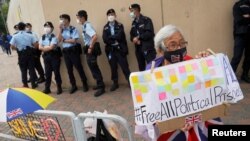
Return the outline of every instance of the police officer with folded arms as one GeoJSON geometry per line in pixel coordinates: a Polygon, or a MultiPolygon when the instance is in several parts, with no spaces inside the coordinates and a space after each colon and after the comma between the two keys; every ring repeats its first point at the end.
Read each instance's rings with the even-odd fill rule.
{"type": "Polygon", "coordinates": [[[139,66],[139,70],[141,71],[145,70],[146,64],[147,63],[151,62],[156,56],[156,52],[154,48],[154,29],[152,21],[150,18],[145,16],[140,13],[141,12],[141,8],[139,4],[133,4],[129,7],[130,13],[130,17],[133,19],[132,26],[130,33],[130,40],[134,43],[135,47],[135,52],[137,60],[139,66]]]}
{"type": "MultiPolygon", "coordinates": [[[[35,78],[37,81],[37,83],[41,83],[45,81],[44,72],[43,67],[42,67],[40,59],[41,55],[41,51],[37,48],[33,48],[34,60],[35,69],[38,73],[39,74],[39,78],[38,79],[36,72],[35,74],[35,78]]],[[[37,41],[38,39],[38,38],[37,34],[32,31],[32,25],[30,23],[26,23],[26,29],[27,33],[29,33],[35,37],[36,39],[37,41]]]]}
{"type": "Polygon", "coordinates": [[[110,91],[115,91],[118,87],[119,89],[118,80],[118,70],[117,72],[118,66],[118,62],[122,70],[127,81],[129,81],[129,77],[130,73],[129,67],[127,59],[128,49],[127,42],[124,30],[123,24],[119,23],[116,19],[116,14],[114,9],[109,9],[106,14],[107,14],[108,23],[104,26],[103,31],[103,35],[102,35],[104,43],[106,44],[105,49],[106,55],[108,58],[109,63],[111,68],[111,79],[113,80],[113,84],[110,89],[110,91]]]}
{"type": "Polygon", "coordinates": [[[87,78],[83,69],[81,62],[79,50],[77,46],[77,42],[75,42],[79,39],[79,35],[78,32],[76,28],[70,25],[70,16],[66,14],[62,14],[59,18],[60,18],[60,26],[58,38],[59,42],[62,42],[63,52],[63,54],[67,69],[70,82],[72,86],[70,92],[70,94],[72,94],[77,90],[76,81],[73,72],[73,66],[76,68],[80,76],[82,83],[84,92],[87,92],[88,90],[87,78]]]}
{"type": "Polygon", "coordinates": [[[56,37],[53,33],[54,27],[52,23],[50,22],[46,22],[44,25],[44,33],[46,34],[43,34],[39,41],[39,51],[40,49],[43,53],[43,57],[45,66],[45,76],[46,74],[45,89],[42,91],[47,94],[51,93],[50,86],[51,84],[52,72],[54,72],[56,82],[57,86],[57,93],[58,95],[62,93],[62,88],[61,86],[62,82],[60,73],[61,55],[61,50],[59,46],[57,46],[58,41],[56,37]]]}
{"type": "Polygon", "coordinates": [[[37,40],[30,34],[25,31],[25,23],[21,22],[18,25],[19,32],[14,35],[13,36],[10,42],[11,46],[11,47],[13,50],[17,50],[18,56],[18,62],[21,72],[23,87],[29,87],[27,81],[27,70],[29,70],[30,77],[32,88],[36,88],[37,86],[37,84],[35,82],[35,76],[34,61],[34,57],[32,51],[32,47],[38,48],[37,40]]]}
{"type": "Polygon", "coordinates": [[[88,20],[88,16],[86,11],[84,10],[79,10],[77,14],[77,22],[82,25],[83,32],[83,36],[85,47],[85,51],[88,65],[95,80],[96,80],[97,86],[93,89],[97,90],[94,95],[96,97],[100,96],[101,95],[105,92],[105,86],[103,80],[102,74],[99,68],[97,61],[97,54],[96,54],[94,46],[97,40],[97,36],[96,32],[90,22],[86,21],[88,20]]]}

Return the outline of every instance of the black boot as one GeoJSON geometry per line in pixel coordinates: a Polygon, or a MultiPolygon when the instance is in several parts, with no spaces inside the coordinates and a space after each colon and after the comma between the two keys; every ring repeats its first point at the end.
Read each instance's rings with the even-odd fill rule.
{"type": "Polygon", "coordinates": [[[43,93],[47,94],[51,93],[51,92],[50,88],[45,88],[43,91],[43,93]]]}
{"type": "Polygon", "coordinates": [[[62,93],[62,89],[61,85],[57,85],[57,95],[60,95],[62,93]]]}
{"type": "Polygon", "coordinates": [[[38,87],[38,84],[34,82],[32,82],[31,86],[32,84],[32,89],[34,89],[38,87]]]}
{"type": "Polygon", "coordinates": [[[98,97],[105,93],[105,88],[104,87],[99,89],[95,92],[94,96],[97,97],[98,97]]]}
{"type": "Polygon", "coordinates": [[[250,79],[248,75],[248,71],[243,71],[241,78],[241,80],[246,81],[244,82],[250,83],[250,79]]]}
{"type": "Polygon", "coordinates": [[[85,82],[87,81],[83,82],[83,92],[87,92],[89,89],[87,82],[85,82]]]}
{"type": "Polygon", "coordinates": [[[72,85],[72,87],[70,91],[70,94],[73,94],[76,90],[77,92],[77,88],[78,89],[76,85],[72,85]]]}
{"type": "Polygon", "coordinates": [[[37,81],[38,84],[41,83],[45,82],[45,78],[44,77],[40,77],[37,81]]]}
{"type": "Polygon", "coordinates": [[[119,81],[115,80],[112,85],[110,89],[110,91],[114,91],[119,88],[118,82],[119,81]]]}

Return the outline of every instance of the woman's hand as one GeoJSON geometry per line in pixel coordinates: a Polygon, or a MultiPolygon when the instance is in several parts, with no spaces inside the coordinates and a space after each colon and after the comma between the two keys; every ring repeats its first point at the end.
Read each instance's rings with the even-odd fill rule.
{"type": "Polygon", "coordinates": [[[201,51],[203,52],[199,52],[195,57],[196,59],[206,57],[212,55],[209,51],[201,51]]]}
{"type": "Polygon", "coordinates": [[[190,123],[186,123],[188,124],[185,124],[183,128],[179,129],[182,130],[184,132],[189,130],[194,127],[192,126],[195,124],[190,123]]]}

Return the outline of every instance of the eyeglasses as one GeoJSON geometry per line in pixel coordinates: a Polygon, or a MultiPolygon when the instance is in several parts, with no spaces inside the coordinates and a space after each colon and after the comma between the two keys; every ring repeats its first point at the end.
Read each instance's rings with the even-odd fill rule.
{"type": "Polygon", "coordinates": [[[170,42],[167,46],[168,49],[173,50],[177,50],[179,47],[182,48],[186,47],[188,44],[188,42],[186,41],[182,41],[178,43],[179,42],[172,41],[174,42],[170,42]]]}

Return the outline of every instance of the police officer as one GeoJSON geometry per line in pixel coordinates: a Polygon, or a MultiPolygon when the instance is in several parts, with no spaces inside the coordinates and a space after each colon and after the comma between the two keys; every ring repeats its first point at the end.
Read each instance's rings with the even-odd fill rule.
{"type": "Polygon", "coordinates": [[[77,46],[77,42],[76,41],[78,40],[79,36],[78,32],[76,28],[70,25],[70,16],[66,14],[62,14],[61,16],[60,14],[60,31],[58,37],[59,41],[62,42],[63,52],[64,58],[66,65],[70,81],[72,87],[70,91],[70,94],[72,94],[77,90],[76,81],[73,72],[73,65],[76,68],[80,76],[82,83],[83,87],[83,91],[86,92],[88,91],[87,77],[86,76],[81,63],[80,54],[77,46]]]}
{"type": "Polygon", "coordinates": [[[14,35],[15,34],[18,33],[19,28],[18,30],[18,24],[15,24],[17,25],[13,25],[15,26],[13,27],[15,31],[14,35]]]}
{"type": "Polygon", "coordinates": [[[28,87],[27,78],[27,70],[29,70],[30,77],[31,81],[32,88],[36,88],[37,86],[37,84],[35,82],[35,75],[34,62],[32,50],[31,48],[34,47],[38,48],[37,40],[31,35],[25,31],[25,23],[21,22],[18,25],[19,31],[17,34],[13,35],[13,37],[10,42],[11,46],[12,49],[17,50],[18,56],[18,62],[21,72],[23,87],[28,87]]]}
{"type": "Polygon", "coordinates": [[[43,57],[45,66],[45,74],[46,76],[45,89],[42,91],[47,94],[51,93],[50,87],[51,83],[52,72],[54,71],[55,78],[57,86],[57,93],[58,95],[62,93],[62,88],[61,86],[62,82],[60,73],[61,55],[61,50],[59,46],[57,46],[58,41],[57,40],[56,36],[53,33],[54,26],[53,25],[51,22],[46,22],[44,25],[44,30],[45,34],[40,38],[39,43],[39,51],[40,49],[43,53],[43,57]]]}
{"type": "Polygon", "coordinates": [[[130,33],[130,40],[134,43],[135,47],[135,52],[137,60],[139,66],[139,70],[141,71],[145,70],[146,64],[147,63],[151,62],[156,56],[156,52],[154,48],[154,29],[153,24],[150,18],[145,16],[144,16],[140,13],[141,9],[139,4],[133,4],[129,7],[130,13],[130,17],[133,19],[132,26],[130,33]]]}
{"type": "Polygon", "coordinates": [[[77,22],[82,25],[83,32],[83,36],[86,52],[85,50],[88,65],[94,78],[95,80],[96,78],[97,85],[98,86],[93,89],[97,89],[97,90],[94,95],[96,97],[100,96],[101,95],[105,92],[105,86],[103,80],[102,74],[99,68],[97,61],[97,56],[94,51],[94,45],[97,40],[97,35],[93,27],[87,20],[88,20],[88,16],[86,11],[84,10],[79,10],[77,14],[77,22]]]}
{"type": "Polygon", "coordinates": [[[129,77],[130,73],[129,67],[127,59],[128,49],[127,42],[124,30],[123,24],[119,23],[116,19],[116,14],[114,9],[109,9],[107,12],[107,16],[108,22],[104,27],[103,31],[103,35],[102,35],[104,43],[106,44],[105,49],[106,55],[108,58],[111,69],[111,79],[113,80],[113,84],[110,89],[110,91],[114,91],[115,90],[119,87],[118,82],[118,74],[117,70],[118,68],[117,64],[119,63],[120,67],[121,67],[127,81],[129,81],[129,77]]]}
{"type": "Polygon", "coordinates": [[[233,36],[234,34],[234,53],[233,57],[231,61],[231,65],[234,71],[236,72],[238,65],[240,62],[242,55],[243,57],[243,51],[245,57],[244,59],[242,69],[243,67],[243,72],[241,76],[241,79],[248,83],[250,83],[250,79],[248,75],[250,68],[250,0],[240,0],[234,4],[233,10],[234,22],[234,31],[233,36]]]}
{"type": "MultiPolygon", "coordinates": [[[[45,81],[44,72],[43,67],[42,67],[40,59],[41,55],[41,51],[37,48],[33,48],[34,58],[35,69],[38,73],[39,75],[39,79],[36,74],[35,72],[35,78],[37,81],[37,83],[41,83],[45,81]]],[[[36,33],[32,32],[32,25],[30,23],[26,23],[26,29],[27,33],[29,33],[33,35],[36,39],[37,41],[38,39],[38,37],[36,33]]]]}

